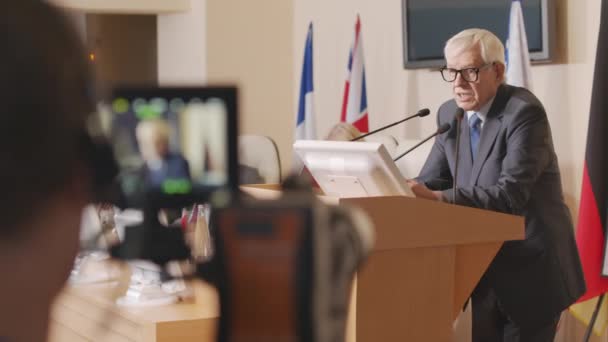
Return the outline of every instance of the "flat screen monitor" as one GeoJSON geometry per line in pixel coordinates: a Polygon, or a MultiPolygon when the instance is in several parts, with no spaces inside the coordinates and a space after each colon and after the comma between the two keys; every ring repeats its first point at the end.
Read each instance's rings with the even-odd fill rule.
{"type": "Polygon", "coordinates": [[[294,143],[294,149],[315,180],[327,196],[346,198],[353,197],[391,196],[414,196],[386,149],[381,143],[375,142],[314,141],[308,140],[299,140],[294,143]]]}
{"type": "MultiPolygon", "coordinates": [[[[405,69],[415,68],[442,67],[444,63],[443,49],[446,41],[455,34],[465,29],[472,28],[483,28],[495,33],[505,44],[508,36],[508,31],[511,0],[402,0],[402,21],[404,64],[405,69]]],[[[555,29],[555,19],[554,0],[527,0],[521,2],[531,61],[550,61],[552,57],[555,29]]]]}
{"type": "Polygon", "coordinates": [[[129,207],[138,208],[149,202],[166,208],[208,200],[209,194],[221,188],[237,189],[237,164],[236,89],[213,87],[187,88],[121,88],[115,89],[109,102],[110,122],[110,135],[116,159],[120,168],[120,183],[129,207]]]}

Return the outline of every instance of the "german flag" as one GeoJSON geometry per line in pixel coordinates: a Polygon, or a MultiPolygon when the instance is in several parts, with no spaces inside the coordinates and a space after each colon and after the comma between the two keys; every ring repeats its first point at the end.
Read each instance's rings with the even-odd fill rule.
{"type": "MultiPolygon", "coordinates": [[[[602,0],[600,26],[597,49],[592,93],[583,178],[578,221],[576,233],[576,239],[588,291],[580,298],[579,302],[585,301],[602,294],[608,292],[608,266],[605,262],[606,254],[606,235],[608,208],[608,62],[608,8],[606,1],[602,0]]],[[[583,310],[582,306],[591,307],[594,300],[572,308],[573,314],[584,320],[590,316],[588,309],[583,310]]],[[[602,307],[598,321],[599,328],[606,323],[601,321],[602,312],[607,311],[602,307]]]]}
{"type": "Polygon", "coordinates": [[[605,1],[602,1],[600,28],[596,57],[589,123],[588,130],[578,224],[577,225],[576,238],[587,285],[587,291],[580,300],[585,300],[599,295],[608,291],[608,278],[603,274],[603,270],[606,236],[608,200],[608,113],[608,26],[606,22],[608,18],[608,8],[605,1]]]}

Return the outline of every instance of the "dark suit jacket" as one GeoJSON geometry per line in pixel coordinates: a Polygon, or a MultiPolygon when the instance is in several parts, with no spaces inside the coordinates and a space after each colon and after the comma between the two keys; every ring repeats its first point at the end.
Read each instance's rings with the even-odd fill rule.
{"type": "Polygon", "coordinates": [[[181,155],[173,153],[168,153],[163,159],[162,165],[159,169],[155,170],[149,168],[145,165],[147,185],[153,187],[160,187],[165,180],[170,179],[185,179],[190,180],[190,176],[189,163],[181,155]]]}
{"type": "Polygon", "coordinates": [[[545,323],[567,307],[583,294],[585,286],[578,254],[574,239],[572,220],[563,198],[560,174],[556,155],[554,151],[549,123],[543,106],[535,96],[525,89],[501,84],[483,126],[476,161],[472,162],[469,133],[466,115],[462,122],[459,158],[458,188],[454,199],[451,190],[455,164],[456,124],[454,117],[457,107],[453,99],[441,105],[438,114],[438,124],[451,123],[452,129],[445,134],[438,136],[418,179],[432,190],[444,190],[443,199],[457,204],[525,216],[525,241],[506,241],[484,275],[483,282],[494,289],[502,306],[511,319],[520,326],[545,323]]]}

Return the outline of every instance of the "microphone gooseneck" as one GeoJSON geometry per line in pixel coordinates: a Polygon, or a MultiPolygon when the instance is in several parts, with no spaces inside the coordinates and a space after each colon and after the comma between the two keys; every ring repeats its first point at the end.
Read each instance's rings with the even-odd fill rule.
{"type": "Polygon", "coordinates": [[[424,143],[429,140],[440,134],[442,134],[448,131],[451,127],[452,126],[448,123],[444,123],[432,134],[421,141],[400,155],[394,159],[395,162],[412,151],[417,148],[424,143]]]}
{"type": "Polygon", "coordinates": [[[368,136],[384,130],[411,119],[417,117],[422,117],[426,116],[430,114],[430,110],[427,108],[425,108],[420,110],[415,114],[414,114],[396,122],[392,123],[388,125],[375,130],[350,140],[351,141],[356,141],[364,138],[368,136]]]}
{"type": "Polygon", "coordinates": [[[461,130],[461,123],[464,116],[464,111],[462,108],[458,108],[455,114],[456,126],[456,130],[455,160],[454,175],[452,193],[452,203],[455,203],[456,194],[457,190],[457,186],[459,163],[459,150],[461,130]]]}

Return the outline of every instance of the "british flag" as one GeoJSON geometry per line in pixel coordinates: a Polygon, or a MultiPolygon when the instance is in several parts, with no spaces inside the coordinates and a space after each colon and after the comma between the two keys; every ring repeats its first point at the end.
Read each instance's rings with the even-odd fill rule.
{"type": "Polygon", "coordinates": [[[351,123],[362,132],[369,132],[365,73],[363,48],[361,34],[361,25],[359,16],[358,15],[355,27],[355,37],[349,53],[348,71],[345,84],[341,117],[341,121],[351,123]]]}

